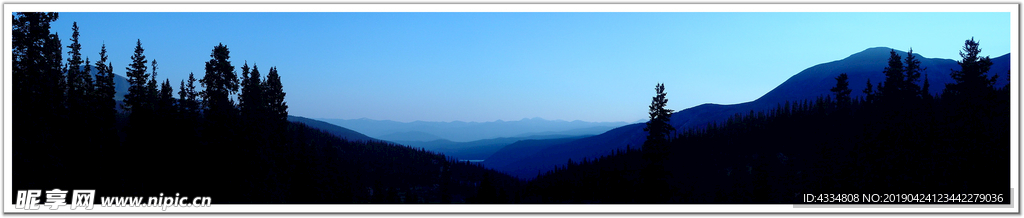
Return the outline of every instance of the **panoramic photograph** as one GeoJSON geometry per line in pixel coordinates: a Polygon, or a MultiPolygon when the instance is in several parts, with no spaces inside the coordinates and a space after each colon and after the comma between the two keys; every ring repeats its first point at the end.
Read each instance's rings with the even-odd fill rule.
{"type": "Polygon", "coordinates": [[[380,204],[397,207],[407,204],[566,205],[820,204],[1017,205],[1017,134],[1013,133],[1018,91],[1016,13],[1004,12],[323,12],[71,12],[19,11],[8,14],[5,118],[6,197],[5,212],[83,212],[94,208],[154,212],[189,212],[226,205],[380,204]]]}

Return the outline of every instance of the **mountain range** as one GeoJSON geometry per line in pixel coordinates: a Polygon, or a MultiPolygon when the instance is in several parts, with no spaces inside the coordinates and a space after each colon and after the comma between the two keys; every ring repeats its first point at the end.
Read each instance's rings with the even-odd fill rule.
{"type": "MultiPolygon", "coordinates": [[[[745,113],[769,110],[788,101],[812,100],[817,97],[833,94],[828,90],[836,84],[834,77],[845,72],[849,77],[850,90],[853,90],[852,97],[856,98],[865,96],[862,92],[868,79],[875,84],[884,81],[883,71],[889,57],[890,48],[877,47],[867,49],[840,60],[816,65],[801,71],[761,97],[753,101],[733,105],[704,104],[675,112],[670,119],[670,124],[678,130],[702,127],[712,122],[721,122],[738,113],[745,113]]],[[[525,152],[510,149],[498,151],[482,163],[484,165],[520,178],[532,178],[540,172],[551,170],[556,166],[563,165],[570,159],[578,161],[584,158],[594,158],[609,154],[615,149],[623,149],[629,145],[635,148],[643,143],[647,135],[643,129],[646,124],[638,123],[619,127],[598,135],[564,142],[550,141],[525,152]]],[[[959,69],[957,62],[949,59],[928,58],[915,54],[925,69],[922,74],[927,74],[931,93],[938,95],[945,88],[944,84],[953,83],[950,73],[952,69],[959,69]]],[[[1010,54],[992,58],[993,65],[988,75],[999,75],[995,87],[1001,87],[1009,82],[1010,54]]],[[[895,51],[903,57],[907,54],[903,51],[895,51]]]]}
{"type": "Polygon", "coordinates": [[[355,131],[318,120],[297,116],[288,115],[287,121],[301,123],[313,128],[329,133],[340,138],[345,139],[349,141],[380,141],[355,131]]]}
{"type": "Polygon", "coordinates": [[[599,134],[616,127],[629,124],[625,122],[597,122],[550,120],[539,118],[524,119],[515,121],[469,122],[456,121],[450,122],[429,122],[425,121],[403,122],[362,118],[363,119],[318,119],[320,120],[353,130],[381,140],[408,142],[412,141],[425,142],[440,140],[448,140],[454,142],[467,142],[505,137],[527,137],[541,135],[590,135],[599,134]]]}
{"type": "Polygon", "coordinates": [[[442,139],[430,141],[391,141],[396,143],[438,152],[462,160],[484,160],[490,157],[498,151],[512,144],[527,140],[535,140],[558,139],[569,138],[576,139],[591,136],[594,134],[586,135],[565,135],[553,134],[551,135],[536,135],[517,137],[503,137],[465,142],[455,142],[442,139]]]}

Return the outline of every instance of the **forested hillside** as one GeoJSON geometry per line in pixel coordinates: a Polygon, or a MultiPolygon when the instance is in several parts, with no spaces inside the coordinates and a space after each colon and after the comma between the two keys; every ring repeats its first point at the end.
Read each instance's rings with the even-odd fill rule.
{"type": "Polygon", "coordinates": [[[1009,79],[985,74],[992,64],[990,58],[978,56],[978,44],[971,39],[964,44],[960,69],[952,72],[954,83],[945,84],[942,95],[934,96],[925,91],[935,84],[920,81],[919,62],[913,58],[902,59],[894,50],[886,67],[878,70],[885,75],[885,80],[862,90],[850,90],[849,78],[844,73],[836,77],[832,95],[820,97],[813,101],[788,102],[768,111],[752,111],[736,115],[722,123],[709,123],[706,127],[678,130],[678,135],[659,137],[653,132],[670,133],[672,128],[655,124],[669,122],[659,111],[657,96],[651,106],[652,119],[647,128],[651,135],[642,147],[616,151],[610,155],[595,159],[570,160],[565,165],[541,175],[527,185],[524,202],[549,203],[800,203],[804,194],[853,193],[978,193],[1009,195],[1010,146],[1006,143],[1009,138],[1010,85],[995,86],[995,81],[1009,79]],[[850,98],[852,91],[862,91],[865,97],[850,98]]]}
{"type": "Polygon", "coordinates": [[[59,18],[57,13],[15,13],[13,18],[14,88],[14,109],[13,186],[15,190],[38,189],[95,189],[100,196],[156,196],[161,193],[211,197],[214,204],[229,203],[454,203],[475,201],[480,183],[516,184],[516,180],[506,175],[431,152],[373,140],[349,141],[323,130],[288,121],[288,109],[281,74],[272,66],[264,77],[257,66],[241,65],[241,75],[237,75],[227,45],[215,45],[205,66],[206,73],[180,82],[176,93],[168,78],[159,82],[157,61],[147,59],[141,40],[137,41],[130,63],[125,67],[129,88],[121,103],[115,101],[114,67],[107,58],[105,44],[95,63],[81,59],[78,26],[74,24],[65,62],[59,36],[50,32],[49,23],[59,18]]]}

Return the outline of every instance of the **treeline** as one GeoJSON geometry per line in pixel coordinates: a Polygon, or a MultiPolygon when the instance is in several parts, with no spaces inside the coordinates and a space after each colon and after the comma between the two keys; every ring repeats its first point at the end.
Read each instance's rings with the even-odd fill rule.
{"type": "Polygon", "coordinates": [[[923,70],[911,51],[904,58],[892,50],[888,66],[882,70],[887,79],[863,90],[865,97],[851,98],[846,74],[839,75],[832,95],[809,100],[779,104],[775,109],[737,114],[723,123],[709,123],[706,127],[682,130],[671,138],[664,107],[664,87],[660,83],[651,106],[651,121],[646,129],[651,136],[641,148],[630,147],[593,160],[569,160],[566,165],[538,176],[525,187],[524,202],[545,203],[800,203],[803,194],[854,193],[964,193],[1009,194],[1010,148],[1007,144],[1010,113],[1010,86],[992,87],[997,77],[985,75],[992,64],[988,57],[979,57],[978,43],[972,39],[965,42],[959,63],[962,69],[950,72],[956,83],[946,84],[942,94],[927,93],[929,83],[920,80],[923,70]]]}
{"type": "Polygon", "coordinates": [[[383,142],[347,141],[305,125],[287,122],[288,108],[280,76],[276,67],[271,67],[264,77],[257,66],[241,65],[241,78],[236,73],[227,46],[220,44],[214,47],[205,66],[205,73],[200,79],[190,72],[189,79],[180,81],[176,93],[169,78],[159,82],[157,61],[147,59],[141,40],[137,41],[130,63],[125,67],[129,88],[122,101],[116,101],[113,69],[103,44],[98,61],[82,60],[78,25],[74,22],[65,62],[60,36],[50,32],[50,23],[58,18],[58,13],[15,13],[13,17],[12,42],[14,85],[13,186],[14,190],[37,189],[96,189],[99,196],[154,196],[158,195],[211,196],[215,203],[443,203],[474,202],[479,188],[494,183],[510,184],[518,182],[514,178],[439,154],[383,142]]]}

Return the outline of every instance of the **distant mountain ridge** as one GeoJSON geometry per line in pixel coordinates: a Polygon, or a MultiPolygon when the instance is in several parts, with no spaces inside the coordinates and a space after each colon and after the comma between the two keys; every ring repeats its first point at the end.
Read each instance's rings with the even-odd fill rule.
{"type": "Polygon", "coordinates": [[[287,118],[288,121],[293,122],[304,124],[310,127],[324,131],[329,133],[340,138],[345,139],[351,141],[381,141],[376,139],[372,138],[358,132],[345,128],[321,121],[298,116],[289,115],[287,118]]]}
{"type": "MultiPolygon", "coordinates": [[[[780,104],[790,101],[812,100],[820,96],[831,95],[830,89],[836,84],[835,77],[843,73],[849,74],[849,83],[853,98],[865,96],[862,92],[868,79],[875,85],[884,80],[883,70],[887,64],[891,48],[877,47],[867,49],[840,60],[816,65],[801,71],[761,97],[753,101],[732,105],[704,104],[678,111],[672,115],[670,124],[679,130],[702,127],[711,122],[722,122],[735,114],[770,110],[780,104]]],[[[643,130],[644,122],[619,127],[599,135],[548,146],[542,150],[531,154],[502,151],[498,151],[488,159],[493,160],[500,156],[517,157],[510,163],[497,164],[484,161],[484,165],[520,178],[533,178],[540,171],[546,171],[565,164],[568,159],[579,160],[585,157],[592,158],[610,154],[612,150],[625,148],[628,144],[635,148],[643,144],[647,135],[643,130]]],[[[922,74],[922,83],[927,73],[931,87],[929,91],[938,96],[948,83],[954,82],[950,75],[951,69],[960,69],[956,61],[947,59],[927,58],[915,53],[916,57],[926,69],[922,74]]],[[[992,58],[993,64],[988,75],[1000,75],[995,86],[1001,87],[1009,82],[1010,54],[992,58]]],[[[898,55],[905,56],[906,52],[897,50],[898,55]]],[[[668,95],[669,99],[684,97],[668,95]]]]}
{"type": "Polygon", "coordinates": [[[508,146],[522,141],[533,140],[561,139],[566,138],[576,139],[590,136],[592,135],[561,135],[553,134],[551,135],[534,135],[518,137],[504,137],[489,139],[485,139],[467,142],[455,142],[443,139],[428,141],[391,141],[396,143],[443,153],[449,156],[462,160],[484,160],[490,157],[496,152],[508,146]]]}
{"type": "Polygon", "coordinates": [[[547,120],[539,118],[523,119],[516,121],[466,122],[459,121],[447,122],[428,122],[424,121],[402,122],[383,120],[373,120],[364,118],[360,119],[319,119],[330,123],[351,129],[382,140],[407,141],[411,138],[429,139],[416,141],[428,141],[443,139],[458,142],[464,142],[505,137],[519,137],[535,135],[569,134],[576,135],[588,135],[599,134],[616,127],[629,124],[625,122],[596,122],[547,120]],[[429,135],[439,137],[434,138],[429,135]]]}
{"type": "Polygon", "coordinates": [[[517,143],[521,141],[554,139],[576,139],[586,137],[591,135],[535,135],[520,137],[504,137],[466,142],[457,142],[441,139],[426,141],[416,141],[382,140],[367,136],[359,132],[322,121],[298,116],[288,115],[288,121],[304,124],[310,127],[324,131],[340,138],[352,141],[383,141],[427,150],[440,153],[453,158],[461,160],[482,160],[488,158],[497,151],[505,147],[510,144],[517,143]]]}

